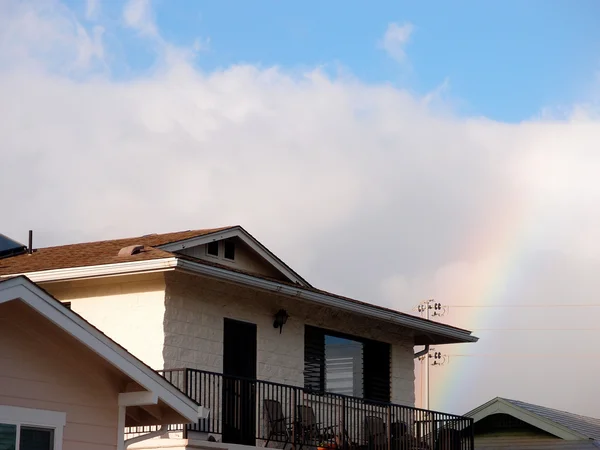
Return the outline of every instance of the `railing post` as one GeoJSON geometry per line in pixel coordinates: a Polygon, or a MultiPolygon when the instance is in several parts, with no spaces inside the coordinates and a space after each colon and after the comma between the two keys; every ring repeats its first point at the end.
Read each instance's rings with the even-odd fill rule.
{"type": "Polygon", "coordinates": [[[387,442],[387,450],[391,450],[391,422],[391,405],[387,405],[387,418],[386,422],[387,422],[386,428],[387,442]]]}
{"type": "MultiPolygon", "coordinates": [[[[341,429],[339,435],[340,433],[340,440],[342,444],[343,449],[347,448],[345,444],[346,444],[346,437],[347,439],[346,430],[346,398],[342,396],[341,401],[342,399],[341,406],[341,424],[340,422],[341,429]]],[[[348,444],[348,449],[349,447],[349,442],[348,444]]]]}
{"type": "MultiPolygon", "coordinates": [[[[185,395],[190,396],[190,394],[188,391],[188,377],[190,373],[189,368],[185,368],[184,370],[183,391],[185,395]]],[[[185,424],[183,428],[183,439],[188,439],[188,432],[190,427],[189,424],[185,424]]]]}
{"type": "Polygon", "coordinates": [[[296,406],[297,404],[298,388],[293,387],[292,406],[292,441],[293,449],[296,450],[297,448],[297,431],[298,433],[297,426],[297,408],[296,406]]]}

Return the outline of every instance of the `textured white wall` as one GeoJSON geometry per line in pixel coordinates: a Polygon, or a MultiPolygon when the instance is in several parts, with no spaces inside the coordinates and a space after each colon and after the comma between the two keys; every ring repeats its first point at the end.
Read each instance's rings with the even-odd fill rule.
{"type": "Polygon", "coordinates": [[[166,295],[164,364],[166,368],[188,367],[210,371],[221,372],[223,367],[223,317],[255,323],[257,327],[257,375],[258,379],[301,386],[304,382],[304,325],[308,324],[359,336],[392,343],[392,402],[414,406],[414,379],[412,335],[409,331],[381,322],[297,300],[200,277],[171,272],[166,275],[166,295]],[[285,308],[291,316],[281,334],[272,326],[274,313],[281,308],[285,308]]]}
{"type": "Polygon", "coordinates": [[[106,278],[95,280],[86,280],[70,282],[52,283],[42,286],[60,300],[71,302],[73,310],[144,362],[154,369],[163,369],[163,349],[164,339],[163,324],[165,313],[165,286],[163,274],[144,275],[106,278]]]}

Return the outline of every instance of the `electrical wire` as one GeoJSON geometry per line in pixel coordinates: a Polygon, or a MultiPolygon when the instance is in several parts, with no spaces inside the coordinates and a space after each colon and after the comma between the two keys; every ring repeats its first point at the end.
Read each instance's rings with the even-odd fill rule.
{"type": "Polygon", "coordinates": [[[600,307],[600,304],[538,304],[540,305],[532,304],[528,304],[518,305],[514,304],[512,305],[445,305],[446,307],[453,308],[570,308],[574,307],[578,308],[583,307],[600,307]]]}
{"type": "Polygon", "coordinates": [[[600,328],[472,328],[468,327],[470,331],[600,331],[600,328]]]}

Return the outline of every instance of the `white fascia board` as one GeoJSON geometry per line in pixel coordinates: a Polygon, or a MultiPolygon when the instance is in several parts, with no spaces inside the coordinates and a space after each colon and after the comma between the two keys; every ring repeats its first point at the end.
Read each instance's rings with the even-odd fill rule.
{"type": "Polygon", "coordinates": [[[164,245],[156,247],[164,251],[175,252],[188,248],[206,244],[214,241],[218,241],[234,237],[236,237],[240,239],[283,275],[293,282],[310,287],[310,284],[287,266],[276,256],[263,245],[249,234],[241,227],[237,226],[228,229],[164,245]]]}
{"type": "Polygon", "coordinates": [[[434,322],[425,322],[418,318],[370,306],[370,305],[354,303],[347,300],[297,287],[291,286],[241,273],[193,262],[188,260],[179,259],[176,266],[182,270],[243,284],[293,297],[299,298],[321,304],[371,317],[425,332],[433,333],[466,342],[477,342],[478,338],[467,332],[462,332],[434,322]]]}
{"type": "Polygon", "coordinates": [[[198,405],[161,376],[96,329],[83,319],[23,276],[0,282],[0,304],[5,302],[19,299],[33,308],[57,326],[73,336],[83,344],[120,370],[148,391],[154,392],[165,403],[191,422],[196,422],[198,413],[198,405]]]}
{"type": "MultiPolygon", "coordinates": [[[[56,269],[25,273],[17,275],[23,275],[33,282],[37,283],[42,282],[49,282],[88,278],[144,273],[160,271],[173,270],[176,266],[176,257],[169,257],[158,259],[98,265],[56,269]]],[[[16,274],[0,276],[0,280],[3,278],[13,278],[16,274]]]]}
{"type": "Polygon", "coordinates": [[[123,406],[127,407],[132,406],[139,406],[156,405],[158,402],[158,396],[156,393],[148,391],[142,391],[140,392],[135,392],[119,393],[118,398],[118,402],[119,406],[123,406]]]}
{"type": "Polygon", "coordinates": [[[518,419],[534,427],[565,440],[576,440],[589,439],[589,437],[581,434],[564,426],[544,417],[510,403],[501,398],[496,398],[479,407],[468,413],[466,416],[473,418],[475,423],[493,414],[506,414],[518,419]]]}

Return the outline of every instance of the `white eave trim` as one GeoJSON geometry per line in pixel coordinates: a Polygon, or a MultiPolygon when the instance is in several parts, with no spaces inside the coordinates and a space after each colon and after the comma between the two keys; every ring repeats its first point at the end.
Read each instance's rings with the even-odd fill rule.
{"type": "Polygon", "coordinates": [[[340,298],[304,289],[300,286],[296,287],[256,277],[187,260],[179,259],[177,263],[177,268],[187,271],[247,285],[261,289],[276,292],[280,294],[299,298],[343,310],[367,316],[428,333],[432,333],[454,339],[460,342],[477,342],[478,338],[467,332],[463,332],[435,322],[426,322],[416,317],[386,310],[364,304],[359,304],[340,298]]]}
{"type": "Polygon", "coordinates": [[[198,408],[195,402],[180,391],[161,376],[96,329],[79,316],[64,306],[57,300],[23,276],[0,282],[0,304],[11,300],[21,300],[40,313],[57,326],[70,334],[84,345],[89,348],[147,390],[157,394],[161,400],[191,422],[195,422],[198,416],[198,408]]]}
{"type": "MultiPolygon", "coordinates": [[[[225,280],[304,299],[310,301],[389,322],[427,333],[431,333],[454,339],[460,342],[477,342],[478,338],[467,332],[455,330],[445,325],[432,322],[426,322],[416,317],[391,311],[387,311],[370,305],[356,303],[337,297],[304,289],[302,286],[293,286],[233,271],[174,257],[160,259],[131,262],[33,272],[22,274],[35,282],[49,282],[142,273],[179,269],[225,280]]],[[[4,277],[13,277],[17,275],[5,275],[4,277]]]]}
{"type": "MultiPolygon", "coordinates": [[[[25,276],[35,283],[41,282],[62,281],[77,279],[133,274],[172,270],[177,266],[177,257],[168,257],[159,259],[98,265],[58,269],[24,273],[25,276]]],[[[0,280],[3,278],[11,278],[20,274],[13,274],[0,276],[0,280]]]]}
{"type": "Polygon", "coordinates": [[[254,238],[240,226],[236,226],[225,230],[219,231],[188,239],[156,247],[167,252],[176,252],[184,249],[207,244],[214,241],[218,241],[234,237],[236,237],[240,239],[278,271],[292,282],[305,286],[310,287],[310,284],[295,272],[257,240],[254,238]]]}

